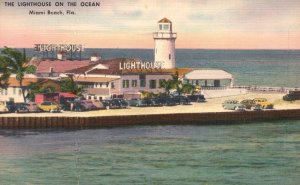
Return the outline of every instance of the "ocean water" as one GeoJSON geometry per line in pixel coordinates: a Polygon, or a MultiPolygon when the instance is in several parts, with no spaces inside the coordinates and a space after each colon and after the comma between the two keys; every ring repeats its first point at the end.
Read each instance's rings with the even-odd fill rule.
{"type": "MultiPolygon", "coordinates": [[[[233,74],[235,79],[235,85],[247,85],[266,86],[289,87],[300,87],[300,50],[215,50],[193,49],[176,49],[176,67],[214,68],[218,68],[223,69],[233,74]]],[[[153,49],[95,49],[87,48],[82,54],[82,58],[86,58],[95,53],[101,55],[104,59],[119,58],[119,57],[141,59],[148,61],[153,61],[154,57],[153,49]]],[[[32,49],[26,49],[29,56],[35,55],[32,49]]],[[[52,57],[53,55],[49,53],[48,57],[52,57]]]]}
{"type": "Polygon", "coordinates": [[[91,185],[95,184],[154,184],[167,185],[198,184],[221,185],[244,184],[263,184],[298,185],[300,181],[300,121],[292,121],[260,122],[234,125],[200,126],[193,125],[187,126],[145,126],[76,130],[0,130],[0,184],[54,184],[87,184],[91,185]]]}

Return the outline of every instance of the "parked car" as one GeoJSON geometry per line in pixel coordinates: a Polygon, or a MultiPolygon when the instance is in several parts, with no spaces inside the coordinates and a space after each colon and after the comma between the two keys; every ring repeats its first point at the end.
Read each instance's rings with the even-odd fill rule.
{"type": "Polygon", "coordinates": [[[38,108],[42,110],[42,111],[49,112],[59,112],[59,107],[58,105],[54,103],[49,101],[44,101],[46,102],[42,102],[41,104],[38,104],[38,108]]]}
{"type": "Polygon", "coordinates": [[[254,99],[255,103],[260,105],[262,109],[273,109],[274,107],[274,105],[272,103],[268,102],[266,98],[254,98],[253,101],[254,99]]]}
{"type": "Polygon", "coordinates": [[[235,100],[225,100],[222,105],[224,109],[235,110],[237,110],[241,108],[242,107],[246,108],[245,107],[243,104],[239,103],[239,101],[235,100]]]}
{"type": "Polygon", "coordinates": [[[256,105],[256,102],[254,100],[248,99],[244,99],[246,100],[242,100],[240,103],[244,105],[246,109],[250,109],[256,105]]]}
{"type": "Polygon", "coordinates": [[[5,101],[6,108],[7,108],[9,112],[15,112],[16,109],[15,104],[13,101],[7,101],[6,103],[5,101]]]}
{"type": "Polygon", "coordinates": [[[114,104],[119,104],[120,108],[127,108],[129,106],[128,102],[121,98],[114,98],[116,99],[112,99],[112,102],[116,103],[114,104]]]}
{"type": "Polygon", "coordinates": [[[206,100],[204,96],[205,95],[188,95],[187,98],[189,98],[191,102],[204,102],[206,100]]]}
{"type": "Polygon", "coordinates": [[[38,107],[38,105],[34,102],[28,102],[26,103],[28,110],[29,108],[29,112],[40,112],[41,111],[38,107]]]}
{"type": "Polygon", "coordinates": [[[144,100],[148,106],[155,107],[162,106],[164,105],[160,103],[157,98],[144,98],[144,100]]]}
{"type": "Polygon", "coordinates": [[[104,109],[105,107],[103,103],[101,101],[97,100],[92,100],[92,102],[96,108],[97,109],[104,109]]]}
{"type": "Polygon", "coordinates": [[[246,106],[242,104],[239,103],[237,106],[237,108],[236,106],[234,110],[237,111],[246,111],[246,106]]]}
{"type": "Polygon", "coordinates": [[[91,100],[81,100],[79,101],[75,101],[74,106],[74,111],[80,111],[78,112],[85,111],[96,110],[97,108],[93,103],[91,100]]]}
{"type": "Polygon", "coordinates": [[[157,102],[162,105],[165,106],[175,106],[176,104],[176,102],[174,98],[166,96],[161,97],[157,98],[157,102]]]}
{"type": "Polygon", "coordinates": [[[183,105],[190,105],[191,103],[190,99],[185,96],[174,96],[173,98],[176,103],[176,104],[180,105],[178,104],[183,105]]]}
{"type": "Polygon", "coordinates": [[[29,112],[29,108],[27,107],[30,106],[25,103],[15,103],[14,111],[17,113],[19,113],[23,112],[24,113],[29,112]]]}
{"type": "Polygon", "coordinates": [[[289,93],[283,96],[283,100],[285,101],[289,101],[300,100],[300,91],[289,91],[289,93]]]}
{"type": "Polygon", "coordinates": [[[102,100],[102,102],[104,105],[106,109],[113,109],[122,108],[126,108],[130,105],[123,99],[117,98],[118,99],[102,100]]]}
{"type": "Polygon", "coordinates": [[[262,110],[261,105],[258,104],[254,105],[252,108],[251,106],[251,110],[256,111],[261,111],[262,110]]]}
{"type": "Polygon", "coordinates": [[[149,106],[146,100],[142,99],[130,99],[132,100],[127,100],[127,101],[129,105],[129,106],[136,107],[144,107],[149,106]]]}
{"type": "Polygon", "coordinates": [[[6,103],[4,101],[0,101],[0,111],[1,113],[6,112],[8,112],[9,111],[6,106],[6,103]]]}

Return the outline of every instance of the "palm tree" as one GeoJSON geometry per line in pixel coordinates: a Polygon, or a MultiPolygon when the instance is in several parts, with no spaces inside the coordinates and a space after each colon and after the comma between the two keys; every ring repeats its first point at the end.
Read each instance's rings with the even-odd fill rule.
{"type": "Polygon", "coordinates": [[[75,94],[79,96],[83,94],[82,93],[85,91],[84,87],[79,85],[74,81],[73,76],[74,75],[68,75],[68,77],[64,78],[61,82],[61,91],[64,92],[73,92],[71,93],[75,94]]]}
{"type": "Polygon", "coordinates": [[[182,89],[182,93],[187,94],[193,94],[195,90],[196,87],[194,85],[190,84],[183,84],[182,89]]]}
{"type": "Polygon", "coordinates": [[[23,81],[25,74],[31,74],[35,73],[36,69],[36,67],[32,65],[28,65],[29,60],[28,59],[26,56],[25,52],[25,48],[23,51],[23,54],[19,51],[15,49],[6,47],[1,51],[1,60],[4,60],[7,64],[7,74],[9,74],[9,75],[13,73],[16,74],[16,79],[19,83],[19,87],[21,88],[22,94],[25,103],[26,101],[25,92],[25,88],[23,85],[23,81]]]}
{"type": "Polygon", "coordinates": [[[164,80],[160,81],[160,87],[164,88],[167,95],[170,95],[170,90],[175,88],[176,86],[176,84],[175,84],[173,79],[168,79],[170,80],[164,80]]]}

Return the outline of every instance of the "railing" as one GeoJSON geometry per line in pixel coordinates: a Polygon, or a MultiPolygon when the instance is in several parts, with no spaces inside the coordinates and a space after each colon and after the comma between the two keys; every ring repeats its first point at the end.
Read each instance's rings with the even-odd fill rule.
{"type": "Polygon", "coordinates": [[[168,33],[160,32],[157,32],[153,33],[153,38],[155,39],[160,38],[158,39],[163,38],[176,39],[177,37],[177,33],[168,33]]]}
{"type": "Polygon", "coordinates": [[[290,91],[300,90],[300,87],[292,87],[294,88],[288,87],[274,87],[258,86],[234,86],[230,88],[239,89],[245,89],[249,91],[258,92],[256,91],[263,92],[271,92],[284,93],[288,93],[290,91]]]}
{"type": "Polygon", "coordinates": [[[230,87],[224,86],[219,87],[209,86],[201,86],[201,90],[225,90],[229,88],[230,87]]]}

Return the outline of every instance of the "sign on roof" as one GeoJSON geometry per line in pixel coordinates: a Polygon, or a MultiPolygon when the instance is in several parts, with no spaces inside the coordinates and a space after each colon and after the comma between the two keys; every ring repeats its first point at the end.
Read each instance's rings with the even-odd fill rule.
{"type": "Polygon", "coordinates": [[[124,70],[141,69],[163,69],[164,67],[164,62],[149,62],[139,61],[136,61],[132,62],[120,62],[119,64],[119,68],[120,70],[124,70]]]}
{"type": "Polygon", "coordinates": [[[83,45],[79,44],[35,44],[35,48],[34,46],[35,51],[44,52],[58,51],[71,52],[80,52],[84,51],[83,45]]]}

